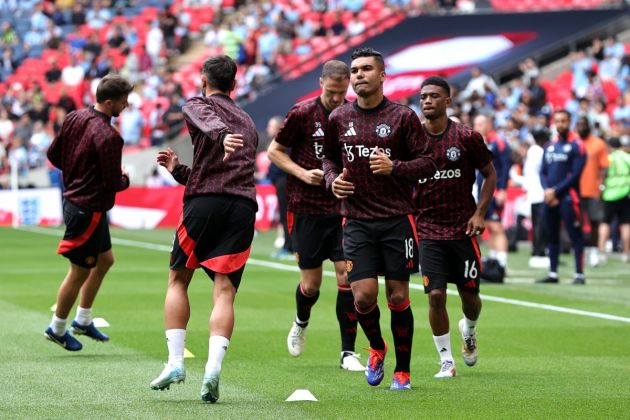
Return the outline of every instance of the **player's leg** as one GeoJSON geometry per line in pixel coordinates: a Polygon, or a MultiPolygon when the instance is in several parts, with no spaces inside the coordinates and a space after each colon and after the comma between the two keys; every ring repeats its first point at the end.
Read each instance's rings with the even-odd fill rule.
{"type": "Polygon", "coordinates": [[[70,268],[58,290],[56,308],[49,326],[44,333],[46,338],[68,350],[73,351],[81,350],[82,346],[80,342],[70,335],[66,328],[68,315],[91,271],[95,267],[101,245],[105,241],[103,236],[106,231],[106,220],[102,213],[93,212],[75,205],[68,200],[64,200],[63,207],[66,229],[62,240],[59,245],[57,252],[70,260],[70,268]]]}
{"type": "Polygon", "coordinates": [[[618,209],[618,215],[621,233],[621,237],[623,245],[623,253],[621,258],[623,262],[628,262],[630,259],[630,198],[626,197],[615,204],[618,209]]]}
{"type": "Polygon", "coordinates": [[[359,359],[360,355],[355,352],[355,346],[357,331],[357,317],[354,304],[354,299],[351,287],[348,281],[346,269],[346,264],[344,260],[334,261],[337,284],[336,314],[339,325],[341,338],[341,350],[340,367],[347,370],[354,371],[364,371],[366,367],[361,364],[359,359]]]}
{"type": "Polygon", "coordinates": [[[581,217],[579,203],[576,195],[570,199],[562,200],[560,204],[560,210],[563,224],[571,240],[574,252],[575,270],[573,284],[581,285],[585,284],[584,267],[584,236],[581,223],[580,224],[581,217]]]}
{"type": "Polygon", "coordinates": [[[184,382],[186,375],[184,364],[184,354],[187,324],[190,316],[190,308],[187,290],[194,273],[193,269],[180,268],[182,269],[171,269],[169,272],[168,284],[164,307],[165,333],[168,351],[168,360],[163,370],[159,376],[150,383],[151,389],[160,390],[169,389],[170,384],[184,382]]]}
{"type": "Polygon", "coordinates": [[[306,334],[306,329],[310,320],[311,310],[319,298],[319,291],[322,281],[322,263],[325,258],[322,254],[322,249],[324,237],[320,225],[320,216],[290,213],[289,233],[292,237],[292,241],[300,271],[300,281],[296,288],[295,294],[296,314],[287,337],[287,347],[290,354],[295,357],[300,356],[304,350],[306,334]]]}
{"type": "Polygon", "coordinates": [[[479,296],[479,273],[481,269],[481,253],[476,238],[473,238],[450,242],[453,258],[451,259],[453,268],[451,274],[457,286],[461,300],[463,316],[459,321],[458,326],[462,342],[462,354],[465,364],[469,366],[474,366],[477,361],[478,352],[476,328],[481,310],[481,300],[479,296]]]}
{"type": "Polygon", "coordinates": [[[96,266],[90,270],[90,273],[87,278],[81,289],[80,301],[75,318],[71,323],[73,333],[79,335],[85,335],[97,341],[104,342],[109,340],[108,336],[97,329],[92,320],[92,307],[103,280],[108,271],[115,261],[111,249],[99,254],[96,266]]]}
{"type": "Polygon", "coordinates": [[[71,262],[70,267],[58,290],[56,304],[56,308],[49,325],[45,332],[45,337],[49,340],[57,344],[70,351],[76,351],[81,350],[82,346],[80,342],[70,335],[67,329],[67,318],[78,296],[80,290],[90,272],[90,268],[80,266],[71,262]]]}
{"type": "Polygon", "coordinates": [[[421,240],[419,245],[420,261],[424,290],[428,297],[429,311],[428,315],[434,343],[440,359],[440,370],[434,377],[439,378],[448,378],[456,375],[455,364],[452,354],[449,327],[449,317],[446,309],[447,295],[446,291],[448,278],[450,274],[447,241],[427,240],[421,240]]]}
{"type": "Polygon", "coordinates": [[[388,304],[391,314],[391,327],[396,357],[396,365],[394,371],[394,375],[390,389],[395,390],[411,389],[410,374],[410,365],[414,326],[414,320],[409,297],[409,282],[410,274],[418,271],[419,259],[418,241],[415,231],[415,219],[410,215],[395,218],[385,222],[381,222],[381,259],[384,263],[384,267],[386,282],[386,293],[388,304]]]}
{"type": "Polygon", "coordinates": [[[544,203],[543,212],[543,219],[547,234],[548,242],[550,265],[549,273],[547,277],[536,282],[538,283],[558,283],[558,269],[560,245],[560,214],[559,205],[552,207],[544,203]]]}
{"type": "Polygon", "coordinates": [[[288,335],[287,340],[288,349],[290,354],[295,357],[300,356],[304,350],[306,331],[310,318],[312,308],[319,298],[319,291],[322,280],[322,266],[315,268],[300,270],[300,282],[297,287],[295,294],[296,308],[296,316],[288,335]]]}

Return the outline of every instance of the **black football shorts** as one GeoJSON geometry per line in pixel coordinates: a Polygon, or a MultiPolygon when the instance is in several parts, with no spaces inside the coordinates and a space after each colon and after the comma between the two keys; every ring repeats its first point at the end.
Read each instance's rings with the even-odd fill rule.
{"type": "Polygon", "coordinates": [[[84,268],[93,268],[96,264],[98,259],[98,255],[111,249],[111,241],[108,223],[106,213],[100,212],[94,212],[78,206],[65,198],[63,201],[63,215],[66,228],[63,238],[59,244],[57,252],[67,258],[73,263],[84,268]]]}
{"type": "Polygon", "coordinates": [[[338,215],[323,215],[303,214],[288,212],[288,222],[293,246],[300,269],[311,269],[320,267],[324,260],[329,259],[334,262],[344,260],[344,255],[342,245],[342,216],[338,215]]]}
{"type": "Polygon", "coordinates": [[[417,237],[413,215],[402,215],[384,219],[371,220],[347,219],[343,226],[343,249],[346,260],[346,267],[349,282],[370,278],[376,278],[380,274],[384,275],[386,280],[409,281],[410,274],[418,271],[417,237]]]}
{"type": "Polygon", "coordinates": [[[245,264],[249,256],[254,233],[255,218],[257,207],[256,203],[246,198],[222,195],[205,195],[187,199],[184,203],[183,214],[175,235],[171,254],[170,269],[195,269],[200,267],[214,280],[215,273],[227,275],[234,287],[238,289],[244,269],[245,264]]]}
{"type": "Polygon", "coordinates": [[[425,293],[433,289],[445,289],[448,283],[453,283],[462,288],[475,292],[479,292],[479,274],[481,270],[481,257],[479,247],[475,238],[456,240],[421,240],[419,249],[420,253],[420,267],[425,293]]]}

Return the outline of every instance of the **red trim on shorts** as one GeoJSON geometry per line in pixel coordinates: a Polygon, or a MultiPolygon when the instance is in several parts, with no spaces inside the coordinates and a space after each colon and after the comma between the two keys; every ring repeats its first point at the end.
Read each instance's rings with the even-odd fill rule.
{"type": "Polygon", "coordinates": [[[287,211],[287,225],[289,234],[293,235],[294,219],[294,213],[291,211],[287,211]]]}
{"type": "Polygon", "coordinates": [[[177,229],[177,235],[179,244],[181,248],[188,258],[185,265],[186,269],[195,269],[200,267],[199,263],[194,253],[194,249],[196,245],[196,241],[191,238],[187,233],[186,228],[183,223],[183,214],[177,229]]]}
{"type": "Polygon", "coordinates": [[[472,237],[471,240],[473,247],[474,250],[477,258],[477,262],[479,267],[479,272],[483,271],[482,270],[481,254],[479,246],[475,237],[472,237]]]}
{"type": "Polygon", "coordinates": [[[388,301],[388,306],[391,311],[396,312],[401,312],[407,309],[410,305],[410,301],[408,298],[406,301],[398,305],[395,305],[388,301]]]}
{"type": "Polygon", "coordinates": [[[84,244],[91,236],[94,232],[100,221],[102,216],[102,212],[93,212],[91,221],[86,230],[79,236],[75,238],[67,239],[62,239],[59,244],[57,251],[57,254],[62,254],[77,248],[84,244]]]}
{"type": "Polygon", "coordinates": [[[417,232],[415,219],[412,214],[407,214],[408,218],[412,227],[413,232],[415,240],[418,245],[419,241],[419,240],[417,232]]]}
{"type": "Polygon", "coordinates": [[[244,266],[250,254],[251,248],[250,246],[246,250],[239,253],[218,256],[201,262],[200,265],[213,271],[220,274],[228,274],[237,271],[244,266]]]}

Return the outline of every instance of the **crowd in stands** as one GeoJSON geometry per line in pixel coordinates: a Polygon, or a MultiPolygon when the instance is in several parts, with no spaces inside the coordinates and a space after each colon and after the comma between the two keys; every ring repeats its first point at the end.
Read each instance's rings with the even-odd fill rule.
{"type": "MultiPolygon", "coordinates": [[[[0,69],[0,176],[9,170],[9,155],[22,172],[46,164],[45,151],[67,113],[93,103],[95,87],[100,77],[111,71],[119,72],[137,86],[129,101],[130,105],[116,122],[130,151],[150,145],[160,145],[179,134],[183,126],[181,106],[186,99],[199,91],[198,77],[201,65],[207,56],[221,52],[231,55],[240,64],[236,96],[249,101],[275,77],[292,78],[315,67],[323,61],[362,42],[365,38],[394,25],[408,15],[452,9],[461,12],[474,11],[476,2],[458,0],[314,0],[290,0],[245,2],[233,0],[173,0],[168,2],[145,0],[2,0],[0,4],[0,47],[2,54],[0,69]],[[202,52],[190,54],[190,60],[182,60],[194,39],[204,46],[202,52]]],[[[475,70],[471,82],[458,93],[452,113],[468,124],[476,113],[494,114],[497,130],[513,144],[523,143],[535,125],[547,124],[551,109],[561,106],[590,114],[602,129],[617,129],[621,120],[627,121],[630,100],[619,93],[627,90],[629,66],[623,45],[606,39],[598,52],[595,45],[589,51],[576,53],[578,58],[571,75],[574,95],[564,104],[557,104],[557,93],[549,92],[549,86],[539,80],[536,64],[530,60],[523,64],[523,77],[501,87],[479,70],[475,70]],[[617,85],[615,95],[610,83],[617,85]]]]}

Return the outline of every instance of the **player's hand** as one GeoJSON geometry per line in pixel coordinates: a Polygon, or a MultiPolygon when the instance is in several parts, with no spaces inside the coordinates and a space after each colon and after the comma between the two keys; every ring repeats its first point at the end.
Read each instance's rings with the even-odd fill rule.
{"type": "Polygon", "coordinates": [[[560,202],[558,198],[554,198],[554,199],[547,203],[548,206],[553,208],[554,207],[558,206],[560,202]]]}
{"type": "Polygon", "coordinates": [[[159,151],[156,160],[158,164],[165,167],[171,174],[175,168],[179,163],[178,157],[173,150],[169,148],[159,151]]]}
{"type": "Polygon", "coordinates": [[[393,168],[393,163],[386,154],[384,154],[378,147],[375,152],[369,157],[370,168],[374,174],[383,175],[391,175],[393,168]]]}
{"type": "Polygon", "coordinates": [[[502,207],[503,207],[506,201],[506,191],[504,190],[498,190],[494,196],[497,206],[502,207]]]}
{"type": "Polygon", "coordinates": [[[470,237],[474,237],[483,233],[485,226],[484,217],[476,213],[468,220],[466,230],[466,235],[470,237]]]}
{"type": "Polygon", "coordinates": [[[223,140],[223,144],[225,153],[224,156],[223,161],[226,161],[233,152],[239,148],[243,147],[243,138],[242,134],[227,134],[223,140]]]}
{"type": "Polygon", "coordinates": [[[552,188],[548,188],[544,190],[544,201],[549,205],[555,200],[557,200],[557,198],[555,194],[555,190],[552,188]]]}
{"type": "Polygon", "coordinates": [[[324,174],[323,170],[319,169],[311,169],[313,170],[308,170],[304,172],[301,178],[302,181],[309,185],[318,186],[316,185],[321,185],[324,178],[324,174]]]}
{"type": "Polygon", "coordinates": [[[344,168],[342,173],[333,181],[332,186],[332,191],[335,196],[339,199],[343,199],[353,194],[354,192],[354,184],[350,182],[345,180],[348,174],[346,168],[344,168]]]}

